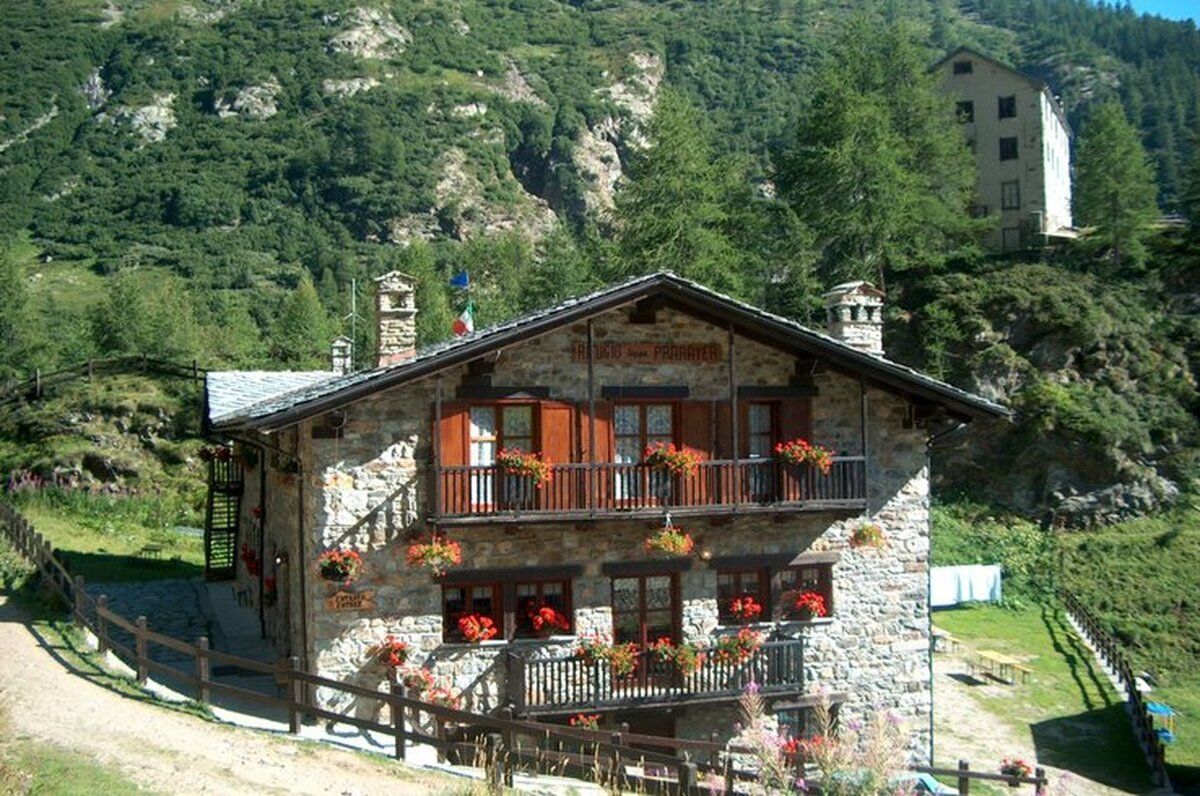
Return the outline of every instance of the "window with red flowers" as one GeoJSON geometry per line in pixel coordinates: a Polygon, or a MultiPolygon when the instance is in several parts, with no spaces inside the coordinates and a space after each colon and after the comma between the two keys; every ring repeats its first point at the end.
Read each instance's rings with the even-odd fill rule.
{"type": "Polygon", "coordinates": [[[805,592],[815,592],[824,603],[825,616],[831,616],[834,608],[833,595],[833,567],[836,557],[808,556],[763,555],[759,556],[733,556],[715,560],[713,564],[717,571],[717,594],[719,621],[722,625],[734,625],[757,621],[761,622],[795,620],[802,618],[794,606],[795,598],[805,592]],[[745,602],[740,598],[749,597],[763,609],[751,619],[747,617],[745,602]]]}
{"type": "Polygon", "coordinates": [[[737,624],[749,621],[770,621],[769,576],[766,567],[745,570],[723,570],[717,572],[717,589],[719,620],[721,624],[737,624]],[[734,601],[749,596],[762,608],[762,613],[752,619],[735,615],[734,601]]]}
{"type": "Polygon", "coordinates": [[[814,563],[783,568],[779,572],[780,603],[777,616],[783,619],[797,619],[787,597],[789,593],[815,592],[823,598],[826,609],[826,616],[832,615],[834,609],[832,581],[832,565],[823,563],[814,563]]]}
{"type": "Polygon", "coordinates": [[[491,618],[497,627],[503,627],[503,620],[500,588],[496,583],[488,584],[465,584],[447,585],[443,587],[443,628],[444,640],[454,642],[465,641],[458,627],[459,618],[468,614],[475,614],[491,618]]]}
{"type": "Polygon", "coordinates": [[[570,580],[548,580],[544,581],[518,581],[515,585],[516,620],[515,636],[519,638],[533,638],[571,633],[573,626],[573,612],[571,604],[570,580]],[[553,617],[557,617],[566,622],[566,627],[553,627],[553,617]],[[546,611],[542,614],[540,622],[534,620],[539,610],[551,609],[554,613],[546,611]]]}

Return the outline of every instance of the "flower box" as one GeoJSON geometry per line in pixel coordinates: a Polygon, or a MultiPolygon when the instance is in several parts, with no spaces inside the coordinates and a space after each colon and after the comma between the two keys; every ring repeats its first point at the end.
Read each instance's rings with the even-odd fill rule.
{"type": "Polygon", "coordinates": [[[699,456],[694,453],[677,448],[673,443],[656,442],[646,447],[643,454],[645,464],[654,469],[665,471],[677,476],[691,474],[699,464],[699,456]]]}
{"type": "Polygon", "coordinates": [[[320,575],[324,580],[337,582],[348,585],[354,582],[360,574],[364,564],[362,557],[357,551],[345,548],[324,551],[318,558],[318,566],[320,575]]]}
{"type": "Polygon", "coordinates": [[[777,444],[775,448],[775,454],[778,459],[785,464],[794,465],[808,465],[817,469],[824,475],[828,475],[831,470],[833,461],[833,452],[822,445],[815,445],[802,438],[799,438],[777,444]]]}
{"type": "Polygon", "coordinates": [[[824,596],[816,591],[808,590],[792,590],[784,594],[784,602],[788,607],[791,615],[802,620],[808,620],[828,616],[828,608],[824,596]]]}
{"type": "Polygon", "coordinates": [[[569,718],[568,721],[569,726],[585,730],[598,731],[599,729],[600,714],[589,714],[579,713],[569,718]]]}
{"type": "Polygon", "coordinates": [[[697,646],[688,642],[684,642],[676,645],[668,637],[662,637],[652,644],[649,649],[662,661],[674,663],[680,673],[686,675],[692,674],[699,670],[706,657],[704,652],[697,646]]]}
{"type": "Polygon", "coordinates": [[[570,621],[568,617],[543,601],[539,601],[529,607],[527,616],[534,631],[543,637],[551,635],[556,631],[566,633],[570,631],[570,621]]]}
{"type": "Polygon", "coordinates": [[[763,612],[763,607],[752,595],[744,594],[732,599],[729,606],[729,614],[740,622],[745,623],[753,622],[760,617],[763,612]]]}
{"type": "Polygon", "coordinates": [[[630,643],[614,645],[596,637],[590,637],[582,640],[575,654],[589,663],[596,663],[605,662],[611,666],[613,674],[618,677],[626,677],[632,674],[636,669],[639,652],[636,644],[630,643]]]}
{"type": "Polygon", "coordinates": [[[456,621],[460,633],[467,642],[478,643],[492,639],[500,632],[491,617],[479,614],[465,614],[456,621]]]}
{"type": "Polygon", "coordinates": [[[712,657],[718,664],[741,664],[748,660],[758,651],[762,644],[764,638],[761,634],[747,628],[743,628],[735,635],[729,635],[718,638],[713,646],[712,657]]]}
{"type": "Polygon", "coordinates": [[[501,449],[496,455],[495,464],[504,471],[507,475],[530,479],[535,487],[539,489],[551,480],[552,474],[550,464],[542,459],[539,453],[528,453],[515,449],[501,449]]]}
{"type": "Polygon", "coordinates": [[[882,527],[875,523],[865,523],[856,527],[852,532],[849,539],[849,546],[856,549],[865,547],[880,548],[886,546],[886,539],[882,527]]]}

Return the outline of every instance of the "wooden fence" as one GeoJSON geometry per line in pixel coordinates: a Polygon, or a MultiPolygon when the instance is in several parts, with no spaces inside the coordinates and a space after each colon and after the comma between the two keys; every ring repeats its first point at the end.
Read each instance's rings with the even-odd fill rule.
{"type": "Polygon", "coordinates": [[[92,360],[50,372],[43,373],[40,369],[35,370],[31,378],[22,382],[9,381],[0,386],[0,406],[41,398],[48,387],[81,379],[89,380],[98,376],[138,373],[149,373],[157,375],[189,379],[199,381],[208,372],[199,366],[195,360],[189,363],[179,363],[142,356],[126,356],[99,360],[92,360]]]}
{"type": "MultiPolygon", "coordinates": [[[[290,732],[298,734],[306,717],[341,723],[392,738],[394,757],[405,760],[409,744],[424,744],[437,749],[440,758],[451,756],[484,769],[490,786],[511,785],[517,771],[547,772],[583,778],[622,789],[642,792],[700,796],[732,789],[735,782],[757,782],[757,773],[736,768],[737,757],[752,751],[718,741],[715,734],[708,740],[691,740],[630,733],[626,724],[617,732],[597,731],[515,719],[510,708],[487,716],[421,700],[393,679],[385,691],[353,685],[303,671],[297,656],[273,664],[212,650],[206,636],[187,642],[153,631],[144,615],[131,620],[109,609],[106,596],[90,597],[81,576],[72,576],[49,544],[14,508],[0,501],[0,526],[18,551],[36,566],[43,580],[69,607],[74,623],[95,635],[100,651],[114,653],[133,668],[137,682],[144,683],[153,672],[189,689],[198,702],[209,704],[216,693],[286,712],[290,732]],[[279,688],[275,696],[217,681],[212,674],[214,665],[272,676],[279,688]],[[157,661],[149,654],[152,646],[164,647],[191,660],[190,672],[157,661]],[[329,705],[352,701],[355,714],[331,709],[329,705]],[[327,699],[317,700],[318,688],[327,699]]],[[[971,771],[963,761],[958,769],[916,768],[912,770],[957,779],[959,794],[968,794],[971,780],[1034,785],[1036,794],[1043,794],[1049,781],[1040,767],[1030,778],[971,771]]]]}
{"type": "Polygon", "coordinates": [[[1135,734],[1144,751],[1155,784],[1162,788],[1170,786],[1165,760],[1165,746],[1155,731],[1153,719],[1137,686],[1135,676],[1121,645],[1075,595],[1063,588],[1059,593],[1062,604],[1081,630],[1086,639],[1117,677],[1127,697],[1135,734]]]}

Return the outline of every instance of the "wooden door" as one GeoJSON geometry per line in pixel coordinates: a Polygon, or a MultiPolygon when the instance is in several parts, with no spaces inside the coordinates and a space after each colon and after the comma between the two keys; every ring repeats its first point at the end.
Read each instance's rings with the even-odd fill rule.
{"type": "Polygon", "coordinates": [[[697,506],[708,505],[716,490],[711,482],[714,471],[708,463],[713,457],[712,404],[708,401],[683,401],[679,407],[679,436],[681,448],[696,455],[701,463],[692,475],[681,478],[676,499],[676,505],[697,506]]]}
{"type": "MultiPolygon", "coordinates": [[[[779,407],[779,433],[780,441],[788,441],[800,438],[812,441],[812,402],[810,398],[788,398],[781,401],[779,407]]],[[[798,501],[807,499],[810,489],[808,485],[811,473],[807,466],[780,466],[781,499],[787,501],[798,501]]]]}
{"type": "Polygon", "coordinates": [[[575,409],[571,404],[556,402],[541,402],[539,406],[540,452],[544,461],[551,465],[551,480],[540,489],[538,504],[542,510],[569,510],[578,508],[577,497],[581,492],[583,470],[562,466],[573,463],[576,448],[574,435],[575,421],[575,409]]]}

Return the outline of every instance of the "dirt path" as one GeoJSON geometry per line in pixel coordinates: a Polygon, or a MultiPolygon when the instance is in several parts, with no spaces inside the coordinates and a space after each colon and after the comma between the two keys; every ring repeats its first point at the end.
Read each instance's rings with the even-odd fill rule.
{"type": "Polygon", "coordinates": [[[442,793],[454,788],[454,781],[355,753],[273,737],[268,734],[224,726],[137,700],[89,680],[89,672],[58,656],[52,641],[40,636],[25,612],[0,595],[0,706],[6,711],[11,737],[60,746],[95,759],[100,764],[118,771],[148,790],[165,793],[309,793],[313,794],[442,793]]]}
{"type": "MultiPolygon", "coordinates": [[[[959,758],[974,761],[997,761],[1002,756],[1015,755],[1032,762],[1037,760],[1036,748],[1030,731],[1021,732],[996,716],[978,700],[977,696],[1000,693],[1008,686],[998,684],[968,685],[955,677],[963,671],[963,664],[940,653],[935,659],[935,711],[936,723],[935,754],[938,764],[953,768],[959,758]]],[[[1050,793],[1056,796],[1103,796],[1126,793],[1070,772],[1043,764],[1051,781],[1050,793]]]]}

